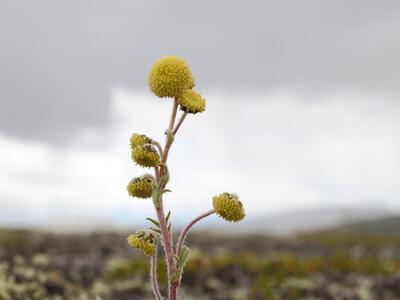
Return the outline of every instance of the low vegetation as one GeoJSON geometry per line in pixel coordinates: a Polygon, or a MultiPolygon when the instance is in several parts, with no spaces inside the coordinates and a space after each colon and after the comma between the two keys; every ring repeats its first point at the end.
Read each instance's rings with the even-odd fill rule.
{"type": "MultiPolygon", "coordinates": [[[[189,241],[193,246],[183,279],[183,287],[180,293],[182,299],[210,300],[259,299],[289,300],[293,299],[341,299],[367,300],[379,299],[386,300],[400,299],[400,237],[391,235],[386,236],[363,235],[339,232],[323,232],[301,235],[286,239],[277,239],[259,235],[236,237],[222,236],[204,233],[193,233],[189,241]]],[[[149,270],[147,260],[128,247],[121,238],[123,233],[99,233],[87,235],[59,235],[46,233],[23,231],[0,231],[0,300],[20,300],[32,299],[36,300],[87,299],[119,300],[132,299],[153,299],[152,288],[148,282],[149,270]]],[[[158,260],[158,266],[160,283],[167,283],[165,260],[158,260]]]]}

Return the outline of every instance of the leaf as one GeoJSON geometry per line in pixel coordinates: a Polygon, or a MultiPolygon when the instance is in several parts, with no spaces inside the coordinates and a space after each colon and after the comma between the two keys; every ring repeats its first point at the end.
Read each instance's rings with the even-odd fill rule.
{"type": "Polygon", "coordinates": [[[155,220],[150,218],[147,218],[145,219],[153,223],[156,227],[160,228],[160,223],[159,222],[155,220]]]}
{"type": "Polygon", "coordinates": [[[177,260],[177,267],[173,278],[174,282],[178,282],[179,283],[181,281],[184,268],[187,262],[189,257],[190,249],[186,246],[184,245],[182,248],[181,254],[179,258],[177,260]]]}
{"type": "Polygon", "coordinates": [[[168,224],[170,216],[171,216],[171,212],[169,211],[166,217],[166,223],[168,224]]]}

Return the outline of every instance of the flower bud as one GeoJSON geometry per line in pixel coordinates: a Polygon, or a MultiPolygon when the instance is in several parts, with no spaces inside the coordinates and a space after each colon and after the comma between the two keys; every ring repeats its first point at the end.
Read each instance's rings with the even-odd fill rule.
{"type": "Polygon", "coordinates": [[[151,175],[147,174],[140,177],[136,177],[132,179],[129,183],[127,187],[128,194],[133,197],[144,198],[149,198],[152,196],[153,190],[153,178],[151,175]]]}
{"type": "Polygon", "coordinates": [[[194,87],[194,80],[190,70],[185,60],[179,57],[175,56],[167,56],[158,60],[153,66],[150,72],[149,77],[149,87],[152,92],[159,97],[176,97],[180,95],[182,91],[186,89],[190,89],[194,87]]]}
{"type": "Polygon", "coordinates": [[[155,254],[157,237],[156,237],[155,233],[154,233],[150,231],[149,231],[142,230],[138,231],[134,234],[129,235],[127,239],[128,243],[131,247],[134,247],[141,251],[144,255],[148,256],[152,256],[155,254]]]}
{"type": "Polygon", "coordinates": [[[143,144],[145,145],[138,146],[133,149],[132,150],[132,154],[131,156],[134,161],[139,165],[145,167],[154,167],[158,165],[160,161],[160,159],[159,154],[154,146],[150,144],[143,144]]]}
{"type": "Polygon", "coordinates": [[[213,206],[215,211],[217,215],[228,221],[233,222],[237,222],[242,220],[245,216],[245,214],[242,203],[238,199],[237,195],[228,193],[223,193],[213,197],[213,206]]]}
{"type": "Polygon", "coordinates": [[[184,91],[183,91],[177,99],[181,109],[183,111],[194,114],[204,111],[206,106],[206,100],[202,98],[200,94],[196,92],[189,89],[188,89],[184,91]]]}
{"type": "Polygon", "coordinates": [[[151,144],[153,143],[152,139],[143,134],[141,134],[133,133],[130,138],[130,145],[131,149],[133,149],[138,146],[141,146],[145,144],[151,144]]]}

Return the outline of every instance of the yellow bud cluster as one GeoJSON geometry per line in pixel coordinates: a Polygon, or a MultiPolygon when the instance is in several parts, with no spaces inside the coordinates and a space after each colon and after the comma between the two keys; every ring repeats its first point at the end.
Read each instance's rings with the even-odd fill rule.
{"type": "Polygon", "coordinates": [[[188,113],[196,114],[204,111],[206,106],[206,100],[202,98],[200,94],[194,91],[188,89],[184,91],[183,91],[179,97],[177,99],[181,109],[182,110],[188,113]]]}
{"type": "Polygon", "coordinates": [[[144,198],[149,198],[152,196],[153,190],[153,177],[150,175],[144,175],[142,176],[133,178],[129,183],[127,187],[128,194],[133,197],[144,198]]]}
{"type": "Polygon", "coordinates": [[[178,97],[185,89],[189,89],[193,88],[195,84],[194,79],[188,66],[185,60],[179,57],[175,56],[167,56],[158,60],[153,66],[150,72],[149,77],[149,87],[152,92],[159,97],[178,97]]]}
{"type": "Polygon", "coordinates": [[[131,156],[134,162],[135,162],[139,165],[145,167],[154,167],[158,165],[160,161],[160,157],[159,154],[154,146],[150,144],[143,144],[145,145],[138,146],[132,149],[132,153],[131,156]]]}
{"type": "Polygon", "coordinates": [[[213,206],[216,213],[218,215],[224,219],[231,222],[237,222],[242,220],[245,216],[243,205],[235,194],[225,193],[221,194],[213,197],[213,206]]]}
{"type": "Polygon", "coordinates": [[[149,231],[140,230],[134,234],[129,235],[127,239],[129,245],[136,248],[140,251],[145,255],[148,256],[152,256],[155,254],[156,250],[156,238],[155,234],[149,231]]]}

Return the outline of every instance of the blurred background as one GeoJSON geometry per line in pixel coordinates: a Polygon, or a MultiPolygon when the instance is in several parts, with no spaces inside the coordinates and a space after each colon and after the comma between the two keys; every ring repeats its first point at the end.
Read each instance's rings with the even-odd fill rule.
{"type": "Polygon", "coordinates": [[[210,1],[76,1],[0,1],[0,229],[0,299],[93,299],[97,295],[105,299],[151,299],[147,278],[147,262],[125,244],[126,233],[146,225],[144,218],[154,216],[151,201],[140,201],[128,197],[126,186],[130,179],[144,172],[130,161],[129,138],[132,132],[144,133],[163,143],[172,103],[171,99],[159,99],[147,89],[147,75],[154,61],[165,55],[177,55],[186,59],[196,79],[196,88],[207,100],[206,113],[188,116],[178,134],[169,157],[171,193],[165,196],[165,208],[172,211],[172,223],[176,230],[211,207],[211,196],[225,191],[236,192],[244,204],[248,218],[240,224],[228,224],[214,215],[201,223],[192,237],[193,251],[180,297],[187,299],[400,299],[400,84],[400,3],[396,1],[210,1]]]}

